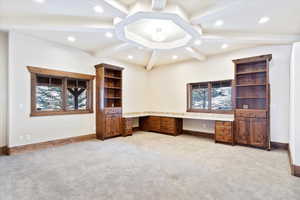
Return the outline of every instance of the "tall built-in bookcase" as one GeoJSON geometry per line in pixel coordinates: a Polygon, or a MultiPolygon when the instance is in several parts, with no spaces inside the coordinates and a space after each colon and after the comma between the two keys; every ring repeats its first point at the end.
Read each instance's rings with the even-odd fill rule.
{"type": "Polygon", "coordinates": [[[234,60],[235,66],[235,120],[236,125],[235,138],[236,143],[263,148],[270,149],[269,121],[270,115],[270,95],[269,72],[269,63],[272,58],[272,55],[265,55],[254,57],[234,60]]]}

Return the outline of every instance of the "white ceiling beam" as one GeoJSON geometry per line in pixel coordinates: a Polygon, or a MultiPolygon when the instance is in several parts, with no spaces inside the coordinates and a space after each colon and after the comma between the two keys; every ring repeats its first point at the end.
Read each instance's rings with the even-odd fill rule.
{"type": "Polygon", "coordinates": [[[60,31],[83,32],[98,32],[104,29],[114,29],[112,22],[95,20],[96,19],[91,19],[83,17],[62,17],[47,17],[42,16],[34,17],[27,17],[20,16],[16,17],[0,17],[0,29],[5,30],[19,29],[22,30],[39,30],[60,31]]]}
{"type": "Polygon", "coordinates": [[[206,60],[206,56],[203,54],[190,47],[187,47],[185,48],[187,52],[188,52],[190,56],[198,60],[202,61],[206,60]]]}
{"type": "Polygon", "coordinates": [[[158,59],[158,52],[157,50],[153,50],[152,54],[150,58],[146,67],[146,70],[149,71],[154,67],[158,59]]]}
{"type": "Polygon", "coordinates": [[[104,7],[105,10],[109,10],[111,13],[113,15],[117,17],[124,18],[128,15],[128,10],[123,4],[118,1],[114,0],[102,0],[101,2],[104,7]]]}
{"type": "Polygon", "coordinates": [[[125,50],[129,49],[133,47],[128,43],[124,43],[120,44],[114,45],[104,49],[95,50],[93,53],[93,55],[99,58],[104,58],[111,57],[118,52],[123,51],[127,51],[125,50]]]}
{"type": "Polygon", "coordinates": [[[204,40],[209,41],[209,40],[213,41],[222,42],[232,43],[251,44],[280,44],[289,44],[300,41],[300,35],[277,35],[271,34],[267,35],[265,34],[260,34],[240,33],[235,33],[227,34],[229,33],[225,34],[206,34],[201,36],[201,39],[204,40]]]}
{"type": "Polygon", "coordinates": [[[163,10],[166,6],[167,4],[167,0],[152,0],[152,10],[163,10]]]}
{"type": "Polygon", "coordinates": [[[219,16],[223,13],[222,12],[229,8],[232,8],[239,5],[243,5],[241,4],[246,1],[242,0],[231,0],[230,2],[226,1],[221,4],[216,4],[216,5],[212,7],[200,14],[196,15],[191,18],[191,23],[194,24],[201,24],[201,23],[210,19],[214,17],[219,16]]]}

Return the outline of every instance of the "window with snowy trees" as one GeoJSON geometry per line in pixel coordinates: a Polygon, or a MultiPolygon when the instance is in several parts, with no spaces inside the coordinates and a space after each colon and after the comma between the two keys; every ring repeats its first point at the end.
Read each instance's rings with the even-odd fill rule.
{"type": "Polygon", "coordinates": [[[76,73],[66,72],[33,67],[27,67],[31,73],[31,115],[34,116],[48,115],[67,114],[74,114],[89,113],[93,112],[93,107],[92,103],[93,95],[93,82],[94,76],[76,73]]]}
{"type": "Polygon", "coordinates": [[[191,83],[187,85],[188,104],[187,111],[190,112],[205,112],[228,113],[232,112],[233,108],[232,101],[232,82],[230,79],[225,81],[204,82],[198,83],[191,83]]]}

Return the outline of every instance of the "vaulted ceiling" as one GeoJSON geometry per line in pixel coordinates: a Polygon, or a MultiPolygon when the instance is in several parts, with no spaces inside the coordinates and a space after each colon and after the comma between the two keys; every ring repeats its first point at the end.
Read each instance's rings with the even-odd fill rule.
{"type": "Polygon", "coordinates": [[[0,0],[0,30],[14,30],[37,37],[81,49],[99,57],[111,58],[143,66],[149,70],[158,66],[193,59],[204,60],[214,55],[243,48],[261,45],[290,44],[296,41],[300,41],[300,17],[298,13],[300,9],[300,0],[294,0],[185,0],[69,0],[0,0]]]}

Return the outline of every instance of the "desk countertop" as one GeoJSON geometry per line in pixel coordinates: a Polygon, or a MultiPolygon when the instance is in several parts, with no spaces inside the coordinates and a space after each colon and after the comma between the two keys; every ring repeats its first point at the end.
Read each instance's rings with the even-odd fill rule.
{"type": "Polygon", "coordinates": [[[234,121],[234,115],[232,114],[225,114],[205,113],[180,113],[162,112],[134,112],[130,113],[123,113],[123,117],[126,118],[134,118],[150,116],[170,117],[176,118],[191,119],[203,120],[222,121],[234,121]]]}

